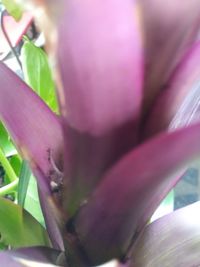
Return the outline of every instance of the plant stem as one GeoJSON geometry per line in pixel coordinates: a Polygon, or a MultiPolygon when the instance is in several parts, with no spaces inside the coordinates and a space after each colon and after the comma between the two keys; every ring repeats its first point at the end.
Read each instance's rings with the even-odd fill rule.
{"type": "Polygon", "coordinates": [[[6,196],[4,195],[9,194],[16,190],[16,189],[18,185],[19,180],[17,177],[17,179],[10,183],[11,184],[6,185],[1,188],[0,189],[0,196],[6,196]]]}
{"type": "Polygon", "coordinates": [[[12,182],[16,180],[18,180],[18,178],[15,173],[10,163],[4,154],[1,148],[0,149],[0,162],[4,169],[11,183],[12,182]]]}

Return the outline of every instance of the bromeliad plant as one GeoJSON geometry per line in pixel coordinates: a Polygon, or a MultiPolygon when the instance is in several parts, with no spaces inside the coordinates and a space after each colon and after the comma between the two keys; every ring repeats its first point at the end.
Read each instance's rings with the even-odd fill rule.
{"type": "Polygon", "coordinates": [[[116,266],[142,267],[149,266],[199,266],[200,224],[199,203],[177,211],[150,224],[148,222],[158,205],[177,182],[191,161],[200,156],[200,125],[199,118],[200,76],[200,44],[197,37],[200,23],[199,0],[169,0],[164,2],[160,0],[84,0],[57,1],[56,5],[51,1],[34,1],[45,7],[57,28],[57,63],[59,71],[57,75],[58,87],[58,97],[61,115],[54,114],[42,100],[22,81],[4,65],[0,64],[0,115],[23,157],[28,160],[38,183],[41,204],[51,244],[47,247],[34,247],[8,251],[0,254],[1,263],[5,266],[65,266],[73,267],[94,266],[116,259],[116,266]]]}

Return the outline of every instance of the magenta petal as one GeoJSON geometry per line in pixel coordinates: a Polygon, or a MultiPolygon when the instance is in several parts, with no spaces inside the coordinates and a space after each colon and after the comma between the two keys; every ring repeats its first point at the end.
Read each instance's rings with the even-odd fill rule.
{"type": "MultiPolygon", "coordinates": [[[[32,168],[36,175],[41,172],[48,180],[52,177],[48,174],[53,167],[51,163],[53,161],[57,162],[61,153],[62,139],[62,133],[60,124],[57,117],[51,111],[43,101],[13,72],[7,68],[4,64],[0,63],[0,117],[5,124],[17,146],[23,155],[30,163],[32,168]]],[[[40,179],[38,178],[39,186],[40,184],[40,179]]]]}
{"type": "Polygon", "coordinates": [[[155,134],[161,131],[168,130],[173,130],[181,127],[186,126],[200,120],[200,63],[200,42],[197,42],[190,50],[185,56],[176,69],[173,75],[169,81],[165,89],[160,94],[157,98],[155,102],[152,110],[148,118],[143,130],[143,136],[146,138],[155,134]]]}
{"type": "Polygon", "coordinates": [[[198,202],[194,204],[181,209],[174,212],[158,220],[147,226],[143,233],[134,247],[132,258],[132,265],[129,267],[136,267],[163,266],[161,267],[174,266],[182,267],[189,266],[199,266],[200,264],[199,250],[200,244],[200,215],[199,217],[200,203],[198,202]]]}
{"type": "Polygon", "coordinates": [[[164,134],[142,145],[137,149],[123,157],[104,177],[91,198],[82,208],[75,219],[75,227],[82,244],[89,257],[95,264],[117,257],[122,257],[131,243],[138,233],[145,225],[160,202],[179,179],[174,178],[174,172],[181,169],[187,163],[199,155],[200,155],[200,123],[169,134],[164,134]]]}
{"type": "MultiPolygon", "coordinates": [[[[62,17],[59,29],[59,45],[58,54],[64,90],[65,106],[61,106],[63,114],[63,116],[67,116],[67,120],[70,126],[81,132],[89,133],[96,136],[107,133],[114,128],[133,120],[137,120],[140,109],[142,90],[141,91],[143,77],[142,72],[142,60],[141,37],[137,25],[136,17],[134,14],[135,4],[133,0],[109,0],[105,1],[97,0],[67,0],[64,9],[64,13],[62,17]]],[[[62,105],[63,99],[60,100],[62,105]]]]}
{"type": "Polygon", "coordinates": [[[181,57],[190,46],[192,42],[196,39],[200,24],[200,12],[199,8],[200,4],[200,0],[183,1],[177,0],[159,1],[161,0],[141,0],[137,2],[141,5],[141,15],[144,25],[146,60],[146,70],[145,93],[145,100],[144,102],[146,111],[151,105],[153,100],[163,85],[165,84],[174,68],[179,61],[181,57]]]}

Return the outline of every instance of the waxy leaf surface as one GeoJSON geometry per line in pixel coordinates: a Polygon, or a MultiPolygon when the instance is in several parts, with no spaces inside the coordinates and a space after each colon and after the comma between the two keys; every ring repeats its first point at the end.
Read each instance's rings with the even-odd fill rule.
{"type": "Polygon", "coordinates": [[[200,264],[199,252],[200,240],[200,203],[198,202],[188,206],[174,212],[158,220],[147,226],[141,236],[138,240],[134,248],[132,256],[132,263],[129,267],[147,267],[164,266],[162,267],[175,266],[183,267],[188,266],[199,266],[200,264]]]}
{"type": "Polygon", "coordinates": [[[161,201],[181,177],[173,174],[180,174],[185,165],[196,157],[200,156],[200,123],[175,132],[161,135],[156,138],[152,139],[126,155],[105,175],[96,190],[88,201],[82,208],[75,219],[75,227],[80,240],[88,254],[89,258],[93,260],[95,264],[116,257],[122,257],[128,248],[132,243],[148,221],[161,201]]]}
{"type": "Polygon", "coordinates": [[[18,77],[2,63],[0,63],[0,118],[2,119],[10,133],[14,141],[21,152],[24,158],[28,160],[34,172],[42,172],[46,179],[40,180],[40,187],[43,183],[43,190],[48,190],[50,180],[49,171],[53,168],[51,161],[57,162],[61,153],[62,137],[62,133],[60,124],[58,118],[54,115],[40,98],[18,77]]]}
{"type": "MultiPolygon", "coordinates": [[[[2,252],[0,254],[0,259],[2,266],[11,267],[54,267],[58,266],[59,267],[64,266],[63,264],[61,265],[59,264],[59,260],[60,252],[56,250],[44,247],[34,247],[30,248],[24,248],[2,252]]],[[[67,267],[66,263],[65,262],[65,267],[67,267]]]]}
{"type": "Polygon", "coordinates": [[[133,147],[137,138],[137,126],[140,112],[142,97],[143,65],[143,59],[141,33],[138,25],[135,1],[129,0],[109,0],[105,1],[97,0],[70,0],[63,4],[63,13],[61,12],[58,29],[58,60],[61,73],[62,85],[59,91],[61,110],[63,118],[64,134],[70,142],[65,145],[70,154],[65,157],[66,182],[67,210],[71,214],[75,212],[78,206],[97,184],[103,171],[114,161],[133,147]]]}
{"type": "Polygon", "coordinates": [[[180,60],[181,58],[197,37],[200,24],[200,12],[199,8],[200,4],[200,0],[193,0],[189,1],[185,0],[170,0],[166,1],[156,0],[139,0],[138,3],[141,9],[141,21],[143,25],[144,31],[145,61],[146,59],[145,92],[144,105],[145,111],[148,111],[158,93],[168,80],[174,68],[180,60]]]}
{"type": "Polygon", "coordinates": [[[200,42],[197,42],[186,54],[183,58],[170,79],[165,88],[159,95],[156,100],[153,108],[148,118],[143,130],[143,134],[146,138],[151,136],[159,132],[167,130],[172,131],[178,128],[186,126],[199,121],[200,119],[199,109],[200,105],[200,64],[199,66],[200,58],[200,42]]]}

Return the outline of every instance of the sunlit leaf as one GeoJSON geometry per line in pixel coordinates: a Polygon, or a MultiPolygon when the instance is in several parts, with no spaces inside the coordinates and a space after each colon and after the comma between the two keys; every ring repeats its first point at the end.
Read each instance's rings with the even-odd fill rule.
{"type": "Polygon", "coordinates": [[[2,0],[2,2],[9,14],[17,21],[19,21],[21,19],[23,12],[22,6],[19,3],[18,4],[16,0],[2,0]]]}
{"type": "Polygon", "coordinates": [[[23,160],[21,167],[20,175],[19,176],[18,193],[18,204],[22,206],[23,208],[25,200],[27,192],[30,179],[31,175],[31,171],[27,162],[28,161],[23,160]]]}
{"type": "MultiPolygon", "coordinates": [[[[17,177],[19,177],[19,174],[21,166],[21,159],[17,153],[16,155],[14,155],[8,158],[8,160],[10,164],[10,166],[13,170],[17,177]]],[[[7,171],[5,171],[5,177],[4,175],[5,180],[5,184],[11,183],[10,182],[10,177],[7,171]]],[[[15,188],[14,193],[12,190],[12,194],[13,192],[15,197],[13,198],[15,199],[17,191],[16,190],[15,188]]]]}
{"type": "Polygon", "coordinates": [[[6,157],[8,157],[17,153],[16,149],[15,148],[15,147],[11,141],[11,140],[8,133],[2,123],[0,121],[0,146],[4,153],[6,157]]]}
{"type": "Polygon", "coordinates": [[[11,165],[17,176],[19,176],[20,172],[21,166],[22,161],[19,155],[17,155],[19,154],[15,155],[9,158],[9,161],[11,165]]]}
{"type": "Polygon", "coordinates": [[[25,200],[24,207],[38,222],[44,226],[45,225],[44,220],[44,218],[41,210],[40,205],[38,194],[37,185],[35,178],[31,175],[29,183],[25,200]]]}
{"type": "Polygon", "coordinates": [[[3,242],[10,245],[15,248],[24,246],[45,245],[49,245],[49,241],[45,230],[29,213],[24,210],[19,206],[10,201],[0,197],[0,231],[2,238],[3,242]]]}
{"type": "Polygon", "coordinates": [[[24,74],[25,80],[28,84],[54,111],[58,111],[58,107],[56,98],[55,93],[55,85],[52,76],[51,69],[50,69],[47,56],[44,51],[40,48],[34,45],[33,42],[29,41],[27,37],[24,37],[24,45],[23,45],[21,53],[22,63],[24,74]]]}

